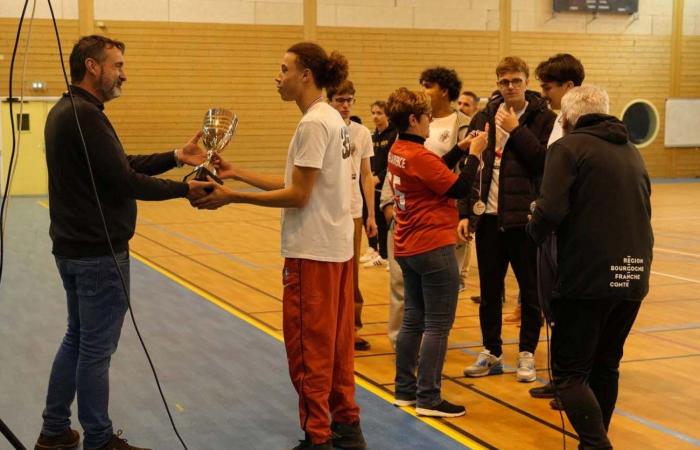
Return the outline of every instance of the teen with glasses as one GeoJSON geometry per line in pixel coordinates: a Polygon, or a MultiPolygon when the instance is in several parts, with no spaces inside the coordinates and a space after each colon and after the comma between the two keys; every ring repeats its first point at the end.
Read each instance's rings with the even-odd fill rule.
{"type": "Polygon", "coordinates": [[[536,274],[536,248],[525,232],[531,202],[535,200],[543,170],[547,143],[556,116],[538,93],[527,90],[529,69],[525,61],[517,57],[506,57],[497,65],[496,72],[499,95],[492,97],[484,111],[477,114],[470,124],[471,129],[482,130],[489,124],[489,146],[483,154],[483,167],[470,201],[461,203],[459,233],[465,240],[471,231],[475,231],[481,295],[479,313],[484,349],[473,364],[464,369],[465,376],[476,377],[503,373],[503,363],[501,330],[502,320],[502,305],[501,296],[508,264],[512,266],[519,285],[522,304],[519,350],[517,364],[517,381],[531,382],[536,379],[534,353],[538,342],[541,324],[541,313],[537,297],[536,274]]]}

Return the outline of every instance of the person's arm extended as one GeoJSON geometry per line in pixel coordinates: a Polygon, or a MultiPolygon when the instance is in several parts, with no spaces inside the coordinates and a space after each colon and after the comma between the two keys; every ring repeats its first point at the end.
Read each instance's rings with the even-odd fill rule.
{"type": "Polygon", "coordinates": [[[365,199],[365,203],[367,208],[368,214],[366,225],[366,232],[368,237],[376,236],[377,232],[377,228],[374,216],[374,180],[371,171],[369,158],[362,158],[360,170],[360,180],[365,199]]]}
{"type": "Polygon", "coordinates": [[[244,182],[250,185],[265,191],[279,190],[284,188],[284,177],[279,175],[265,174],[258,173],[235,166],[231,163],[222,159],[219,155],[215,155],[213,159],[217,172],[217,176],[222,179],[231,179],[244,182]]]}
{"type": "MultiPolygon", "coordinates": [[[[141,200],[161,200],[184,197],[188,194],[189,184],[175,181],[156,178],[138,172],[133,169],[119,141],[105,116],[88,109],[79,110],[79,116],[91,166],[99,192],[105,196],[116,198],[131,198],[141,200]]],[[[172,151],[162,156],[157,156],[153,158],[167,160],[168,165],[174,165],[174,157],[172,151]]]]}
{"type": "Polygon", "coordinates": [[[462,169],[455,183],[449,188],[445,194],[447,197],[456,199],[468,197],[471,193],[472,187],[479,164],[479,158],[474,155],[469,155],[465,165],[462,169]]]}
{"type": "Polygon", "coordinates": [[[213,191],[203,198],[192,202],[192,205],[200,209],[216,209],[229,203],[246,203],[268,207],[291,208],[301,208],[307,205],[320,169],[309,167],[294,166],[292,173],[292,181],[290,186],[256,192],[245,192],[235,191],[223,185],[216,185],[213,191]]]}

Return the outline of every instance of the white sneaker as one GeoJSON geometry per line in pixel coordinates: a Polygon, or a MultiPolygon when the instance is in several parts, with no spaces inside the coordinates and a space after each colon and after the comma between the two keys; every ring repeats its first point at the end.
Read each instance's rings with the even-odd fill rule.
{"type": "Polygon", "coordinates": [[[368,268],[377,267],[381,267],[387,265],[387,260],[384,259],[377,253],[374,258],[368,261],[363,264],[363,267],[368,268]]]}
{"type": "Polygon", "coordinates": [[[378,254],[376,250],[372,247],[368,247],[367,251],[359,258],[359,263],[363,263],[367,262],[371,260],[378,254]]]}
{"type": "Polygon", "coordinates": [[[519,353],[517,368],[517,380],[521,382],[532,382],[536,380],[535,360],[533,354],[529,352],[524,351],[519,353]]]}
{"type": "Polygon", "coordinates": [[[497,357],[491,354],[490,351],[485,349],[479,354],[475,363],[465,368],[463,372],[465,376],[472,377],[479,377],[489,375],[503,374],[502,356],[497,357]]]}

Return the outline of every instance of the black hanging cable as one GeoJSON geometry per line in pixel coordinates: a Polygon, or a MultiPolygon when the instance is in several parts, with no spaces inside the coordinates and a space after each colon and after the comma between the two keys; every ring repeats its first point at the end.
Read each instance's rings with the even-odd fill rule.
{"type": "MultiPolygon", "coordinates": [[[[14,66],[22,28],[29,0],[25,0],[18,24],[10,65],[9,82],[9,94],[8,98],[12,141],[11,154],[9,163],[6,183],[2,195],[2,201],[0,205],[0,282],[1,284],[4,262],[4,252],[5,210],[7,200],[9,196],[10,184],[16,151],[16,132],[14,122],[13,99],[13,80],[14,66]]],[[[0,418],[0,432],[10,443],[16,450],[26,450],[26,448],[0,418]]]]}
{"type": "Polygon", "coordinates": [[[121,283],[125,296],[133,325],[137,335],[148,361],[164,406],[174,432],[185,450],[189,450],[181,436],[176,426],[160,383],[156,370],[136,322],[132,308],[129,291],[126,285],[124,277],[117,261],[115,252],[113,248],[96,185],[89,155],[78,116],[72,91],[70,86],[65,68],[61,42],[54,12],[52,7],[51,0],[47,0],[52,20],[57,42],[63,76],[71,103],[87,166],[92,189],[95,196],[98,212],[100,216],[106,238],[115,267],[118,271],[121,283]]]}
{"type": "MultiPolygon", "coordinates": [[[[547,318],[545,318],[545,326],[547,347],[548,361],[548,372],[550,383],[554,392],[554,402],[556,402],[558,407],[562,407],[562,404],[558,394],[558,389],[555,383],[552,371],[552,360],[550,342],[550,324],[547,318]]],[[[562,410],[558,408],[561,424],[562,436],[563,450],[566,450],[566,432],[565,423],[562,410]]]]}
{"type": "Polygon", "coordinates": [[[13,106],[14,102],[13,93],[13,82],[14,66],[22,28],[29,0],[25,0],[24,4],[18,25],[10,64],[9,83],[9,94],[8,99],[12,141],[11,154],[8,167],[8,172],[0,206],[0,283],[2,280],[3,269],[4,263],[4,247],[5,217],[4,212],[9,194],[10,184],[16,152],[16,132],[15,128],[13,106]]]}

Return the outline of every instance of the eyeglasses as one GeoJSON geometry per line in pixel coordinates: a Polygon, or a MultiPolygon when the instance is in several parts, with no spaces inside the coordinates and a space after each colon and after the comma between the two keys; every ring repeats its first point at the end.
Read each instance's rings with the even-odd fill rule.
{"type": "Polygon", "coordinates": [[[341,105],[345,103],[351,105],[355,104],[356,100],[355,98],[351,97],[336,97],[332,99],[332,102],[336,103],[341,105]]]}
{"type": "Polygon", "coordinates": [[[511,80],[507,79],[503,78],[505,79],[498,80],[497,85],[501,88],[505,89],[512,85],[512,87],[517,89],[518,88],[522,87],[524,80],[523,80],[519,78],[515,78],[511,80]]]}

